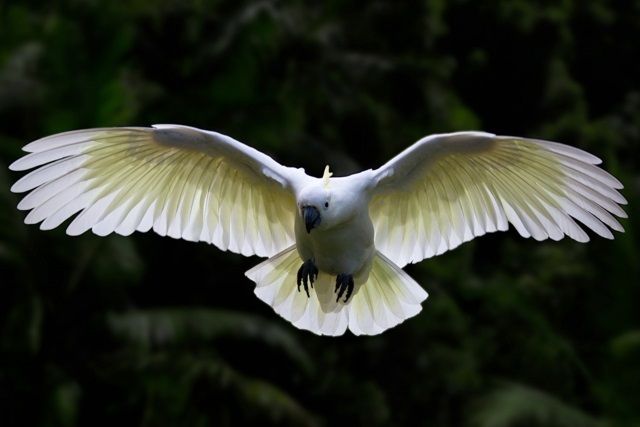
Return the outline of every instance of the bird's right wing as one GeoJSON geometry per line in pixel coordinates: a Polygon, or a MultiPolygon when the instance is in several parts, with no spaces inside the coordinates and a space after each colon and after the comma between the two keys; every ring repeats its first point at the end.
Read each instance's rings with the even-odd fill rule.
{"type": "Polygon", "coordinates": [[[481,132],[460,132],[428,136],[419,141],[372,173],[374,184],[370,213],[376,231],[375,240],[376,248],[401,267],[441,253],[484,233],[507,229],[510,222],[521,235],[539,240],[549,238],[557,240],[566,235],[578,241],[586,241],[590,238],[573,219],[578,220],[596,233],[607,238],[613,237],[609,229],[624,231],[614,216],[627,217],[620,205],[627,202],[618,191],[623,185],[610,174],[596,166],[600,161],[597,157],[574,147],[548,141],[502,136],[481,132]]]}
{"type": "Polygon", "coordinates": [[[67,132],[40,139],[23,148],[30,153],[9,166],[13,170],[25,170],[38,167],[13,185],[12,192],[32,191],[20,202],[18,209],[31,210],[25,220],[26,224],[42,222],[41,229],[52,229],[79,212],[67,229],[67,234],[76,235],[91,229],[100,236],[114,232],[124,235],[152,229],[159,234],[194,241],[205,241],[214,244],[221,249],[249,255],[272,256],[294,243],[295,201],[292,188],[294,182],[306,178],[304,171],[282,166],[268,156],[225,135],[177,125],[157,125],[152,128],[133,127],[92,129],[67,132]]]}

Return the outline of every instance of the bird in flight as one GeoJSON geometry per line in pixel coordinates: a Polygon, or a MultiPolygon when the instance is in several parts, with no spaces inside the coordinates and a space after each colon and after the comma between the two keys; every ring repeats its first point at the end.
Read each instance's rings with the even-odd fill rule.
{"type": "Polygon", "coordinates": [[[223,250],[268,258],[245,273],[256,285],[255,294],[294,326],[322,335],[343,335],[348,328],[355,335],[380,333],[417,314],[428,294],[401,268],[442,253],[485,233],[506,230],[510,222],[523,237],[558,240],[566,236],[584,243],[590,238],[576,221],[604,238],[613,238],[611,230],[624,232],[616,217],[625,218],[621,182],[599,167],[600,159],[580,149],[553,142],[477,132],[460,132],[426,136],[380,167],[344,177],[333,177],[328,166],[321,178],[308,176],[303,169],[286,167],[265,154],[224,134],[178,125],[156,125],[152,127],[116,127],[72,131],[45,137],[23,147],[29,153],[9,166],[15,172],[36,168],[12,185],[12,192],[28,192],[17,208],[30,211],[24,221],[47,231],[77,214],[67,227],[68,235],[78,235],[90,229],[99,236],[154,231],[163,236],[211,243],[223,250]]]}

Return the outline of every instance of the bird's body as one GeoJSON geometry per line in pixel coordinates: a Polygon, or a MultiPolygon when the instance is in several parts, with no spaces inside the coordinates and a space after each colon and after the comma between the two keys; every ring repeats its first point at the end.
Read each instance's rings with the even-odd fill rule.
{"type": "Polygon", "coordinates": [[[320,270],[333,275],[344,273],[352,274],[357,282],[361,283],[367,280],[373,257],[375,255],[374,230],[368,211],[371,196],[364,173],[348,176],[350,177],[316,179],[296,195],[298,210],[303,205],[311,202],[305,194],[310,192],[314,194],[331,194],[331,198],[322,198],[316,203],[321,211],[331,209],[337,213],[332,218],[322,215],[323,219],[319,226],[308,233],[301,215],[296,216],[295,227],[296,245],[298,252],[303,260],[312,259],[320,270]],[[327,208],[324,203],[329,203],[327,208]]]}
{"type": "Polygon", "coordinates": [[[41,224],[42,229],[52,229],[79,212],[66,230],[72,236],[91,229],[98,235],[153,230],[161,235],[211,243],[224,250],[269,258],[246,273],[256,284],[255,294],[297,327],[326,335],[342,335],[348,327],[354,334],[377,334],[418,313],[427,293],[401,269],[404,265],[437,255],[484,233],[507,229],[509,222],[525,237],[560,239],[565,235],[582,242],[590,239],[574,219],[606,238],[614,237],[609,229],[624,231],[614,216],[626,217],[619,205],[627,202],[620,194],[621,182],[597,166],[599,159],[579,149],[548,141],[498,136],[482,132],[462,132],[425,137],[377,169],[343,177],[331,177],[328,168],[320,179],[305,175],[304,170],[282,166],[268,156],[223,134],[177,125],[157,125],[152,128],[109,128],[74,131],[43,138],[24,147],[31,153],[10,165],[12,170],[36,169],[19,180],[11,189],[15,192],[31,191],[17,207],[30,211],[24,222],[41,224]]]}

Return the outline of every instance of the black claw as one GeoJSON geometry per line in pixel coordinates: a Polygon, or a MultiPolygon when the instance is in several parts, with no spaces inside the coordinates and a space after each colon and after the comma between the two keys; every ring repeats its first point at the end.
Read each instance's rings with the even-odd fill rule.
{"type": "Polygon", "coordinates": [[[314,282],[318,275],[318,270],[317,268],[311,259],[308,259],[299,269],[297,275],[297,288],[299,293],[302,284],[308,297],[310,297],[309,290],[309,283],[312,289],[314,282]]]}
{"type": "Polygon", "coordinates": [[[338,302],[346,290],[346,295],[343,301],[346,303],[349,299],[353,291],[354,287],[354,283],[353,278],[351,274],[339,273],[336,279],[336,285],[334,293],[338,291],[338,295],[335,302],[338,302]]]}

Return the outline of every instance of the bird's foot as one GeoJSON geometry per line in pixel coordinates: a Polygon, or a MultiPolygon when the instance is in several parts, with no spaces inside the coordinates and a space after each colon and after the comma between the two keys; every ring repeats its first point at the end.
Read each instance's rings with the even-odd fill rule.
{"type": "Polygon", "coordinates": [[[302,284],[308,297],[310,297],[309,290],[309,283],[312,289],[314,282],[318,275],[318,270],[317,268],[311,259],[305,261],[298,271],[297,276],[297,288],[299,293],[302,284]]]}
{"type": "Polygon", "coordinates": [[[339,273],[336,280],[336,285],[334,293],[337,292],[338,294],[336,300],[338,302],[346,290],[346,295],[343,301],[346,303],[349,299],[353,291],[354,287],[354,282],[352,274],[339,273]]]}

